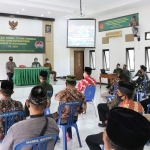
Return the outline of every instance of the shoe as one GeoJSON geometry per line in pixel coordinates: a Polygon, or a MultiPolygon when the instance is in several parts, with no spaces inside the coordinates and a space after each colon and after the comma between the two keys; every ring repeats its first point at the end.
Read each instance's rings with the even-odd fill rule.
{"type": "Polygon", "coordinates": [[[54,81],[59,81],[55,79],[54,81]]]}
{"type": "Polygon", "coordinates": [[[98,123],[98,126],[101,127],[106,127],[106,124],[104,123],[98,123]]]}

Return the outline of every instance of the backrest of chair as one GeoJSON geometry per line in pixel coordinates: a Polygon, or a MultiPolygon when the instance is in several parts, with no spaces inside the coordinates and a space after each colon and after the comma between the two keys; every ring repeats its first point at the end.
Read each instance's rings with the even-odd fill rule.
{"type": "Polygon", "coordinates": [[[47,96],[51,98],[53,94],[53,91],[47,90],[47,96]]]}
{"type": "Polygon", "coordinates": [[[2,118],[4,122],[4,137],[6,135],[8,130],[16,121],[19,122],[17,121],[23,120],[24,113],[21,111],[9,111],[11,112],[7,112],[0,114],[0,118],[2,118]],[[16,119],[17,117],[17,120],[16,119]]]}
{"type": "Polygon", "coordinates": [[[73,101],[61,104],[59,108],[59,112],[58,123],[56,124],[60,125],[61,124],[61,120],[62,112],[64,107],[69,107],[69,109],[68,120],[67,125],[72,125],[74,122],[74,116],[78,107],[81,107],[82,103],[81,101],[77,100],[73,100],[73,101]]]}
{"type": "Polygon", "coordinates": [[[41,150],[46,150],[47,148],[48,142],[53,141],[54,141],[54,147],[57,141],[58,137],[56,134],[49,134],[44,136],[33,138],[32,138],[28,140],[21,142],[14,146],[14,150],[20,150],[24,147],[28,146],[32,146],[32,150],[38,150],[36,149],[41,150]]]}
{"type": "Polygon", "coordinates": [[[45,108],[44,111],[44,116],[48,115],[49,113],[50,115],[50,108],[45,108]]]}
{"type": "Polygon", "coordinates": [[[91,85],[87,86],[84,92],[84,94],[86,101],[92,101],[93,100],[95,95],[96,87],[95,85],[91,85]]]}
{"type": "Polygon", "coordinates": [[[114,85],[113,94],[114,96],[116,93],[116,91],[118,87],[118,83],[117,85],[114,85]]]}
{"type": "Polygon", "coordinates": [[[146,92],[147,80],[143,80],[138,87],[137,90],[138,92],[140,90],[141,86],[143,86],[142,89],[141,93],[142,91],[144,94],[145,90],[146,92]]]}

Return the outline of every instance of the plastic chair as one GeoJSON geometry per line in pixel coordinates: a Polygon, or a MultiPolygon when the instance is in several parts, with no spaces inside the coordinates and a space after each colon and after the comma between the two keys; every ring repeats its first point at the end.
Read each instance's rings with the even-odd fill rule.
{"type": "MultiPolygon", "coordinates": [[[[82,103],[81,101],[76,100],[66,103],[61,104],[59,108],[59,114],[58,121],[57,123],[58,127],[62,129],[63,137],[63,150],[67,150],[67,142],[66,135],[68,126],[69,127],[74,127],[76,130],[77,135],[78,139],[78,140],[80,147],[82,147],[80,138],[77,124],[75,123],[74,122],[74,116],[76,112],[76,109],[79,107],[81,107],[82,103]],[[70,110],[68,116],[68,120],[67,124],[63,125],[61,123],[61,118],[63,109],[65,106],[69,107],[70,110]]],[[[71,132],[70,138],[72,138],[72,134],[71,132]]]]}
{"type": "Polygon", "coordinates": [[[26,140],[17,144],[18,145],[15,145],[13,150],[20,150],[24,147],[28,146],[32,146],[32,150],[38,150],[36,149],[41,150],[46,150],[47,148],[47,146],[48,142],[53,141],[54,141],[54,147],[57,141],[58,137],[56,134],[49,134],[44,136],[28,139],[30,140],[26,140]]]}
{"type": "Polygon", "coordinates": [[[147,107],[148,107],[147,111],[147,115],[150,111],[150,104],[148,104],[147,107]]]}
{"type": "Polygon", "coordinates": [[[18,121],[23,120],[24,113],[21,111],[9,111],[11,112],[7,112],[0,114],[0,118],[2,118],[4,122],[4,137],[6,135],[8,130],[15,122],[15,118],[18,117],[18,121]]]}
{"type": "Polygon", "coordinates": [[[44,108],[44,116],[48,115],[49,113],[50,115],[50,108],[46,108],[45,110],[44,108]]]}
{"type": "Polygon", "coordinates": [[[96,86],[94,85],[89,85],[91,86],[87,86],[84,92],[84,95],[87,103],[89,103],[93,105],[96,117],[97,117],[96,110],[94,103],[94,99],[96,88],[96,86]]]}

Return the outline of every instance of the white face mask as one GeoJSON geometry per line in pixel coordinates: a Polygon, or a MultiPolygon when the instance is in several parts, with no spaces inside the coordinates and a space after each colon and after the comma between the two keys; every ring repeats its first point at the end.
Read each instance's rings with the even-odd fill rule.
{"type": "Polygon", "coordinates": [[[46,63],[49,63],[49,61],[46,61],[46,63]]]}

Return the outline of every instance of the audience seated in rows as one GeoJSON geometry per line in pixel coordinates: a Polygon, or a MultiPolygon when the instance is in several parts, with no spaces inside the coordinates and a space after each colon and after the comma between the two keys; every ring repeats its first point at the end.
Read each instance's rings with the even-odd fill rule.
{"type": "Polygon", "coordinates": [[[96,85],[96,80],[95,79],[91,77],[92,70],[93,69],[89,67],[85,67],[83,75],[84,76],[84,80],[83,78],[78,84],[77,87],[78,91],[79,91],[83,93],[84,93],[84,89],[85,90],[87,86],[92,85],[96,85]]]}
{"type": "MultiPolygon", "coordinates": [[[[41,86],[37,86],[33,87],[29,96],[28,100],[26,100],[26,105],[28,108],[30,112],[30,118],[19,122],[14,124],[8,131],[8,132],[3,141],[2,140],[1,150],[13,150],[14,145],[18,144],[18,143],[28,139],[49,134],[59,134],[59,130],[54,120],[50,118],[44,117],[44,110],[47,104],[47,92],[45,88],[41,86]],[[43,133],[41,133],[46,124],[47,124],[47,128],[45,128],[45,133],[42,134],[44,135],[40,135],[43,133]]],[[[54,144],[55,143],[52,142],[48,143],[48,147],[47,150],[50,149],[54,149],[54,144]]],[[[27,149],[32,149],[31,147],[27,149]]]]}
{"type": "MultiPolygon", "coordinates": [[[[77,122],[78,118],[78,114],[84,112],[86,109],[86,101],[84,95],[75,88],[76,84],[76,77],[72,75],[68,75],[66,78],[66,87],[65,89],[61,91],[56,94],[55,95],[55,99],[59,101],[59,106],[64,103],[69,102],[71,102],[73,100],[77,100],[82,101],[82,107],[78,108],[76,114],[75,112],[74,122],[77,122]]],[[[67,107],[63,108],[63,109],[61,121],[61,124],[66,124],[68,120],[68,117],[69,109],[70,108],[67,107]]],[[[59,112],[58,111],[54,113],[46,116],[51,117],[57,122],[58,120],[58,114],[59,112]]],[[[68,132],[66,136],[67,136],[67,140],[70,140],[70,137],[69,137],[71,130],[71,128],[68,128],[67,131],[68,132]]]]}
{"type": "MultiPolygon", "coordinates": [[[[43,86],[47,91],[51,91],[52,93],[52,95],[49,96],[49,94],[47,100],[47,104],[46,108],[49,108],[51,103],[51,98],[53,94],[53,89],[52,85],[48,83],[47,83],[46,79],[47,80],[48,75],[47,71],[41,71],[40,74],[39,78],[40,82],[39,86],[43,86]]],[[[29,111],[25,103],[25,117],[28,117],[29,115],[29,111]]]]}
{"type": "MultiPolygon", "coordinates": [[[[117,96],[121,99],[118,106],[118,111],[120,106],[128,109],[135,110],[133,111],[140,113],[138,114],[142,114],[144,110],[140,103],[136,102],[134,102],[131,98],[133,94],[134,88],[134,87],[133,83],[124,81],[120,81],[119,84],[117,92],[117,96]]],[[[103,136],[103,133],[98,133],[100,134],[91,135],[86,138],[86,142],[91,150],[101,150],[100,145],[103,144],[104,144],[102,136],[103,136]]],[[[112,110],[108,111],[108,121],[106,121],[101,125],[103,125],[102,127],[106,126],[106,122],[107,124],[106,131],[108,126],[109,127],[109,119],[111,115],[111,111],[112,110]]],[[[125,125],[129,124],[130,125],[131,125],[129,121],[133,119],[127,119],[123,121],[127,122],[125,123],[127,124],[122,123],[125,125]]],[[[115,130],[113,133],[118,132],[119,135],[119,131],[121,134],[121,131],[113,126],[112,125],[112,129],[115,128],[115,130]]],[[[114,119],[114,120],[120,119],[120,120],[118,120],[118,126],[121,120],[122,119],[118,116],[117,118],[117,115],[114,119]]],[[[118,135],[117,134],[112,135],[117,138],[115,139],[122,138],[120,137],[124,138],[123,135],[119,137],[119,136],[115,136],[118,135]]],[[[131,138],[127,136],[124,141],[129,142],[132,142],[130,140],[128,141],[127,138],[131,138]]],[[[141,146],[144,146],[148,140],[150,138],[147,138],[147,141],[141,146]]],[[[121,146],[122,145],[117,145],[117,143],[113,143],[117,146],[121,146]]],[[[137,118],[133,121],[137,122],[138,120],[137,118]]],[[[135,143],[135,148],[137,145],[137,143],[135,143]]],[[[120,150],[118,148],[114,150],[120,150]]],[[[116,105],[116,109],[117,111],[117,107],[116,105]]],[[[105,131],[104,134],[106,134],[105,131]]],[[[125,148],[127,147],[122,147],[125,148]]],[[[141,134],[140,136],[142,136],[141,134]]],[[[125,118],[125,115],[124,116],[125,118]]],[[[116,125],[117,127],[117,124],[116,125]]]]}
{"type": "MultiPolygon", "coordinates": [[[[1,83],[0,98],[0,114],[4,113],[5,112],[13,111],[14,110],[18,110],[23,111],[23,106],[21,102],[13,100],[11,97],[11,96],[14,92],[13,90],[14,88],[13,83],[10,81],[9,81],[5,80],[7,81],[2,81],[1,83]]],[[[0,119],[0,139],[1,141],[4,137],[4,123],[2,119],[0,119]]],[[[16,123],[17,121],[17,117],[15,121],[16,123]]]]}

